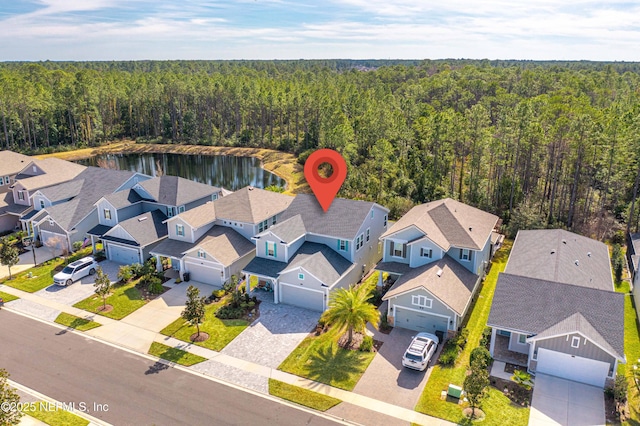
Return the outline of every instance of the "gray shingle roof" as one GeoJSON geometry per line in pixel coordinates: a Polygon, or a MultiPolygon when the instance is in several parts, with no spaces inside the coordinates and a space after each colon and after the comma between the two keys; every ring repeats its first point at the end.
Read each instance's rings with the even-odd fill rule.
{"type": "Polygon", "coordinates": [[[419,229],[432,241],[447,251],[452,246],[477,250],[482,249],[497,223],[498,217],[494,215],[452,199],[448,198],[419,205],[414,207],[383,234],[382,238],[415,225],[419,229]]]}
{"type": "Polygon", "coordinates": [[[143,199],[135,190],[131,189],[126,189],[114,193],[105,195],[104,197],[111,205],[117,209],[123,208],[135,203],[142,201],[143,199]]]}
{"type": "Polygon", "coordinates": [[[159,203],[171,206],[179,206],[211,195],[215,193],[220,192],[220,188],[201,183],[175,176],[160,176],[141,182],[139,185],[159,203]]]}
{"type": "Polygon", "coordinates": [[[163,222],[167,219],[166,215],[159,210],[154,210],[134,217],[121,222],[104,235],[103,238],[107,240],[111,239],[116,240],[110,235],[114,228],[120,227],[132,236],[135,242],[139,245],[143,247],[167,236],[168,232],[167,227],[163,222]]]}
{"type": "MultiPolygon", "coordinates": [[[[310,233],[329,236],[342,239],[351,240],[355,238],[359,230],[375,203],[366,201],[344,199],[340,198],[334,199],[328,211],[324,212],[314,195],[306,194],[298,194],[282,216],[281,222],[295,216],[300,215],[304,224],[306,231],[310,233]]],[[[384,210],[388,211],[389,209],[379,206],[384,210]]]]}
{"type": "Polygon", "coordinates": [[[14,203],[13,192],[10,191],[0,195],[0,214],[11,213],[16,215],[20,215],[25,213],[29,213],[29,210],[33,209],[33,207],[14,203]]]}
{"type": "Polygon", "coordinates": [[[290,196],[261,189],[252,187],[245,187],[237,191],[222,197],[214,201],[216,218],[255,224],[268,219],[284,211],[292,202],[294,198],[290,196]]]}
{"type": "Polygon", "coordinates": [[[423,288],[432,294],[452,309],[459,315],[462,315],[472,296],[472,292],[479,277],[469,271],[447,255],[441,259],[417,268],[412,268],[407,272],[401,275],[385,295],[382,300],[387,300],[394,296],[414,290],[418,288],[423,288]],[[438,271],[442,271],[439,276],[438,271]]]}
{"type": "Polygon", "coordinates": [[[153,254],[157,254],[162,256],[173,257],[179,259],[183,257],[185,252],[192,248],[194,245],[193,243],[175,240],[168,238],[158,244],[151,252],[153,254]]]}
{"type": "Polygon", "coordinates": [[[15,180],[19,180],[21,185],[29,190],[33,190],[42,188],[68,181],[74,178],[87,169],[87,167],[71,162],[55,158],[48,158],[44,159],[32,159],[32,162],[46,173],[33,176],[26,173],[17,175],[15,180]]]}
{"type": "Polygon", "coordinates": [[[518,232],[505,269],[506,273],[611,291],[613,290],[613,282],[607,246],[601,242],[560,229],[542,229],[540,230],[523,230],[518,232]]]}
{"type": "Polygon", "coordinates": [[[251,242],[234,230],[230,228],[221,226],[214,226],[193,245],[194,248],[198,247],[202,249],[225,266],[230,266],[238,259],[255,251],[255,244],[251,242]]]}
{"type": "Polygon", "coordinates": [[[325,245],[321,244],[305,242],[290,260],[288,263],[281,262],[258,257],[255,258],[242,270],[246,272],[274,278],[277,278],[281,272],[299,267],[301,267],[319,279],[325,284],[330,287],[334,285],[336,281],[354,265],[325,245]]]}
{"type": "Polygon", "coordinates": [[[96,236],[100,237],[107,233],[108,231],[112,229],[112,226],[110,226],[98,224],[87,232],[87,234],[96,236]]]}
{"type": "Polygon", "coordinates": [[[53,203],[59,201],[70,199],[77,196],[81,191],[84,184],[84,180],[76,178],[76,179],[60,184],[52,186],[39,190],[47,199],[53,203]]]}
{"type": "Polygon", "coordinates": [[[30,157],[22,154],[7,150],[2,150],[4,151],[0,151],[0,176],[9,176],[14,175],[20,172],[33,159],[30,157]]]}
{"type": "Polygon", "coordinates": [[[215,209],[214,202],[210,201],[202,205],[186,211],[176,216],[179,217],[195,229],[208,224],[216,220],[215,209]]]}
{"type": "Polygon", "coordinates": [[[134,172],[99,168],[95,167],[88,167],[75,178],[82,183],[82,187],[77,196],[70,201],[49,207],[45,209],[50,216],[64,229],[68,231],[72,229],[81,220],[95,208],[94,204],[102,197],[107,194],[114,192],[136,173],[134,172]]]}
{"type": "Polygon", "coordinates": [[[307,231],[301,216],[300,215],[296,215],[277,224],[268,229],[266,232],[271,232],[283,241],[287,243],[290,243],[296,240],[302,236],[306,235],[307,231]]]}
{"type": "MultiPolygon", "coordinates": [[[[597,336],[587,327],[580,327],[582,333],[591,333],[586,336],[597,343],[602,338],[616,351],[615,355],[622,358],[624,353],[624,295],[620,293],[520,276],[501,272],[499,276],[488,321],[489,326],[514,330],[532,334],[542,333],[549,329],[553,331],[564,330],[572,331],[566,327],[572,324],[567,319],[578,313],[597,331],[597,336]]],[[[572,325],[578,330],[575,320],[572,325]]]]}

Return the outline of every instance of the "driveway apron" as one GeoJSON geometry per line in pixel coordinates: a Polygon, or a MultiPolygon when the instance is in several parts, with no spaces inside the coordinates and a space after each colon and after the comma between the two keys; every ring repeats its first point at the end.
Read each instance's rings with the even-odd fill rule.
{"type": "Polygon", "coordinates": [[[587,425],[592,426],[605,424],[604,396],[602,388],[579,383],[539,373],[536,376],[529,421],[529,426],[546,426],[557,425],[570,426],[587,425]]]}

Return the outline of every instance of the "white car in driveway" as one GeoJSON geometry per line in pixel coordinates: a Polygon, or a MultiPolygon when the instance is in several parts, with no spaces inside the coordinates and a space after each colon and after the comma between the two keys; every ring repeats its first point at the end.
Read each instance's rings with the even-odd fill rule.
{"type": "Polygon", "coordinates": [[[426,369],[431,358],[436,352],[439,339],[436,335],[428,333],[422,332],[416,335],[405,352],[402,359],[402,365],[405,367],[421,371],[426,369]]]}
{"type": "Polygon", "coordinates": [[[69,264],[60,272],[54,275],[54,284],[61,286],[67,286],[80,279],[86,276],[95,274],[97,266],[97,263],[93,257],[85,257],[69,264]]]}

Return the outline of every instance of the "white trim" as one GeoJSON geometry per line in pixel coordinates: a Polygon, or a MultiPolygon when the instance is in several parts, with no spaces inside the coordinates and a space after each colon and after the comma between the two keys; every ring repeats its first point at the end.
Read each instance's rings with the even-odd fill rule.
{"type": "MultiPolygon", "coordinates": [[[[446,303],[436,296],[423,286],[419,286],[405,291],[392,296],[388,298],[383,297],[383,301],[388,300],[394,299],[400,296],[408,294],[416,290],[422,290],[429,294],[432,298],[442,304],[445,308],[449,310],[456,316],[461,316],[446,303]]],[[[424,312],[423,310],[417,310],[420,312],[424,312]]],[[[389,304],[391,305],[391,301],[389,304]]]]}
{"type": "Polygon", "coordinates": [[[301,266],[297,266],[299,267],[296,267],[284,270],[279,273],[279,277],[287,273],[293,272],[297,270],[298,271],[302,271],[312,277],[316,280],[322,284],[324,284],[330,287],[328,282],[326,283],[313,274],[311,273],[303,267],[301,266]]]}
{"type": "Polygon", "coordinates": [[[613,357],[619,359],[616,355],[612,353],[608,350],[604,348],[593,340],[579,331],[571,331],[573,332],[561,333],[555,335],[547,336],[540,338],[536,335],[527,338],[527,343],[538,342],[544,340],[546,340],[563,336],[568,336],[572,334],[578,334],[586,339],[594,345],[613,357]]]}
{"type": "Polygon", "coordinates": [[[390,306],[393,306],[395,312],[393,316],[395,321],[395,319],[397,315],[397,310],[398,308],[423,314],[428,315],[439,317],[448,319],[447,320],[447,330],[451,330],[450,325],[452,319],[451,316],[448,316],[436,313],[430,312],[426,312],[422,310],[410,308],[400,305],[394,305],[396,304],[390,306]]]}
{"type": "Polygon", "coordinates": [[[433,299],[431,299],[425,295],[417,294],[411,296],[412,304],[412,306],[416,306],[421,307],[427,309],[432,309],[433,303],[433,299]],[[420,304],[421,299],[424,299],[425,304],[420,304]],[[418,301],[418,303],[416,303],[416,298],[418,301]]]}
{"type": "Polygon", "coordinates": [[[324,290],[319,290],[313,289],[299,285],[291,284],[290,283],[278,282],[279,285],[283,286],[287,286],[305,290],[317,293],[323,294],[325,293],[324,290]]]}
{"type": "Polygon", "coordinates": [[[224,265],[212,256],[211,257],[213,260],[198,258],[196,257],[186,256],[182,258],[185,264],[189,263],[196,264],[202,264],[204,263],[209,264],[213,266],[218,265],[223,268],[225,268],[225,265],[224,265]]]}
{"type": "Polygon", "coordinates": [[[442,247],[427,236],[424,231],[419,228],[414,224],[410,224],[410,225],[386,235],[379,237],[383,240],[390,239],[394,239],[393,235],[397,234],[408,229],[413,228],[424,236],[417,239],[412,240],[412,244],[421,240],[426,239],[432,242],[436,246],[442,250],[446,252],[452,247],[451,245],[447,248],[442,247]]]}
{"type": "Polygon", "coordinates": [[[581,340],[579,336],[573,336],[571,342],[571,347],[574,348],[579,348],[580,346],[580,340],[581,340]]]}

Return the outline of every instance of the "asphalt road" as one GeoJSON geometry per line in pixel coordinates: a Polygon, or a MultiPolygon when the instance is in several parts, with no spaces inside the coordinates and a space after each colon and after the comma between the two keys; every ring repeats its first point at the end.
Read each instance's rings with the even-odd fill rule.
{"type": "Polygon", "coordinates": [[[115,425],[181,425],[336,425],[333,421],[295,408],[166,366],[113,347],[4,310],[0,310],[0,367],[9,371],[11,380],[31,388],[63,403],[75,403],[76,408],[86,406],[88,414],[115,425]],[[109,409],[94,410],[94,403],[109,409]]]}

